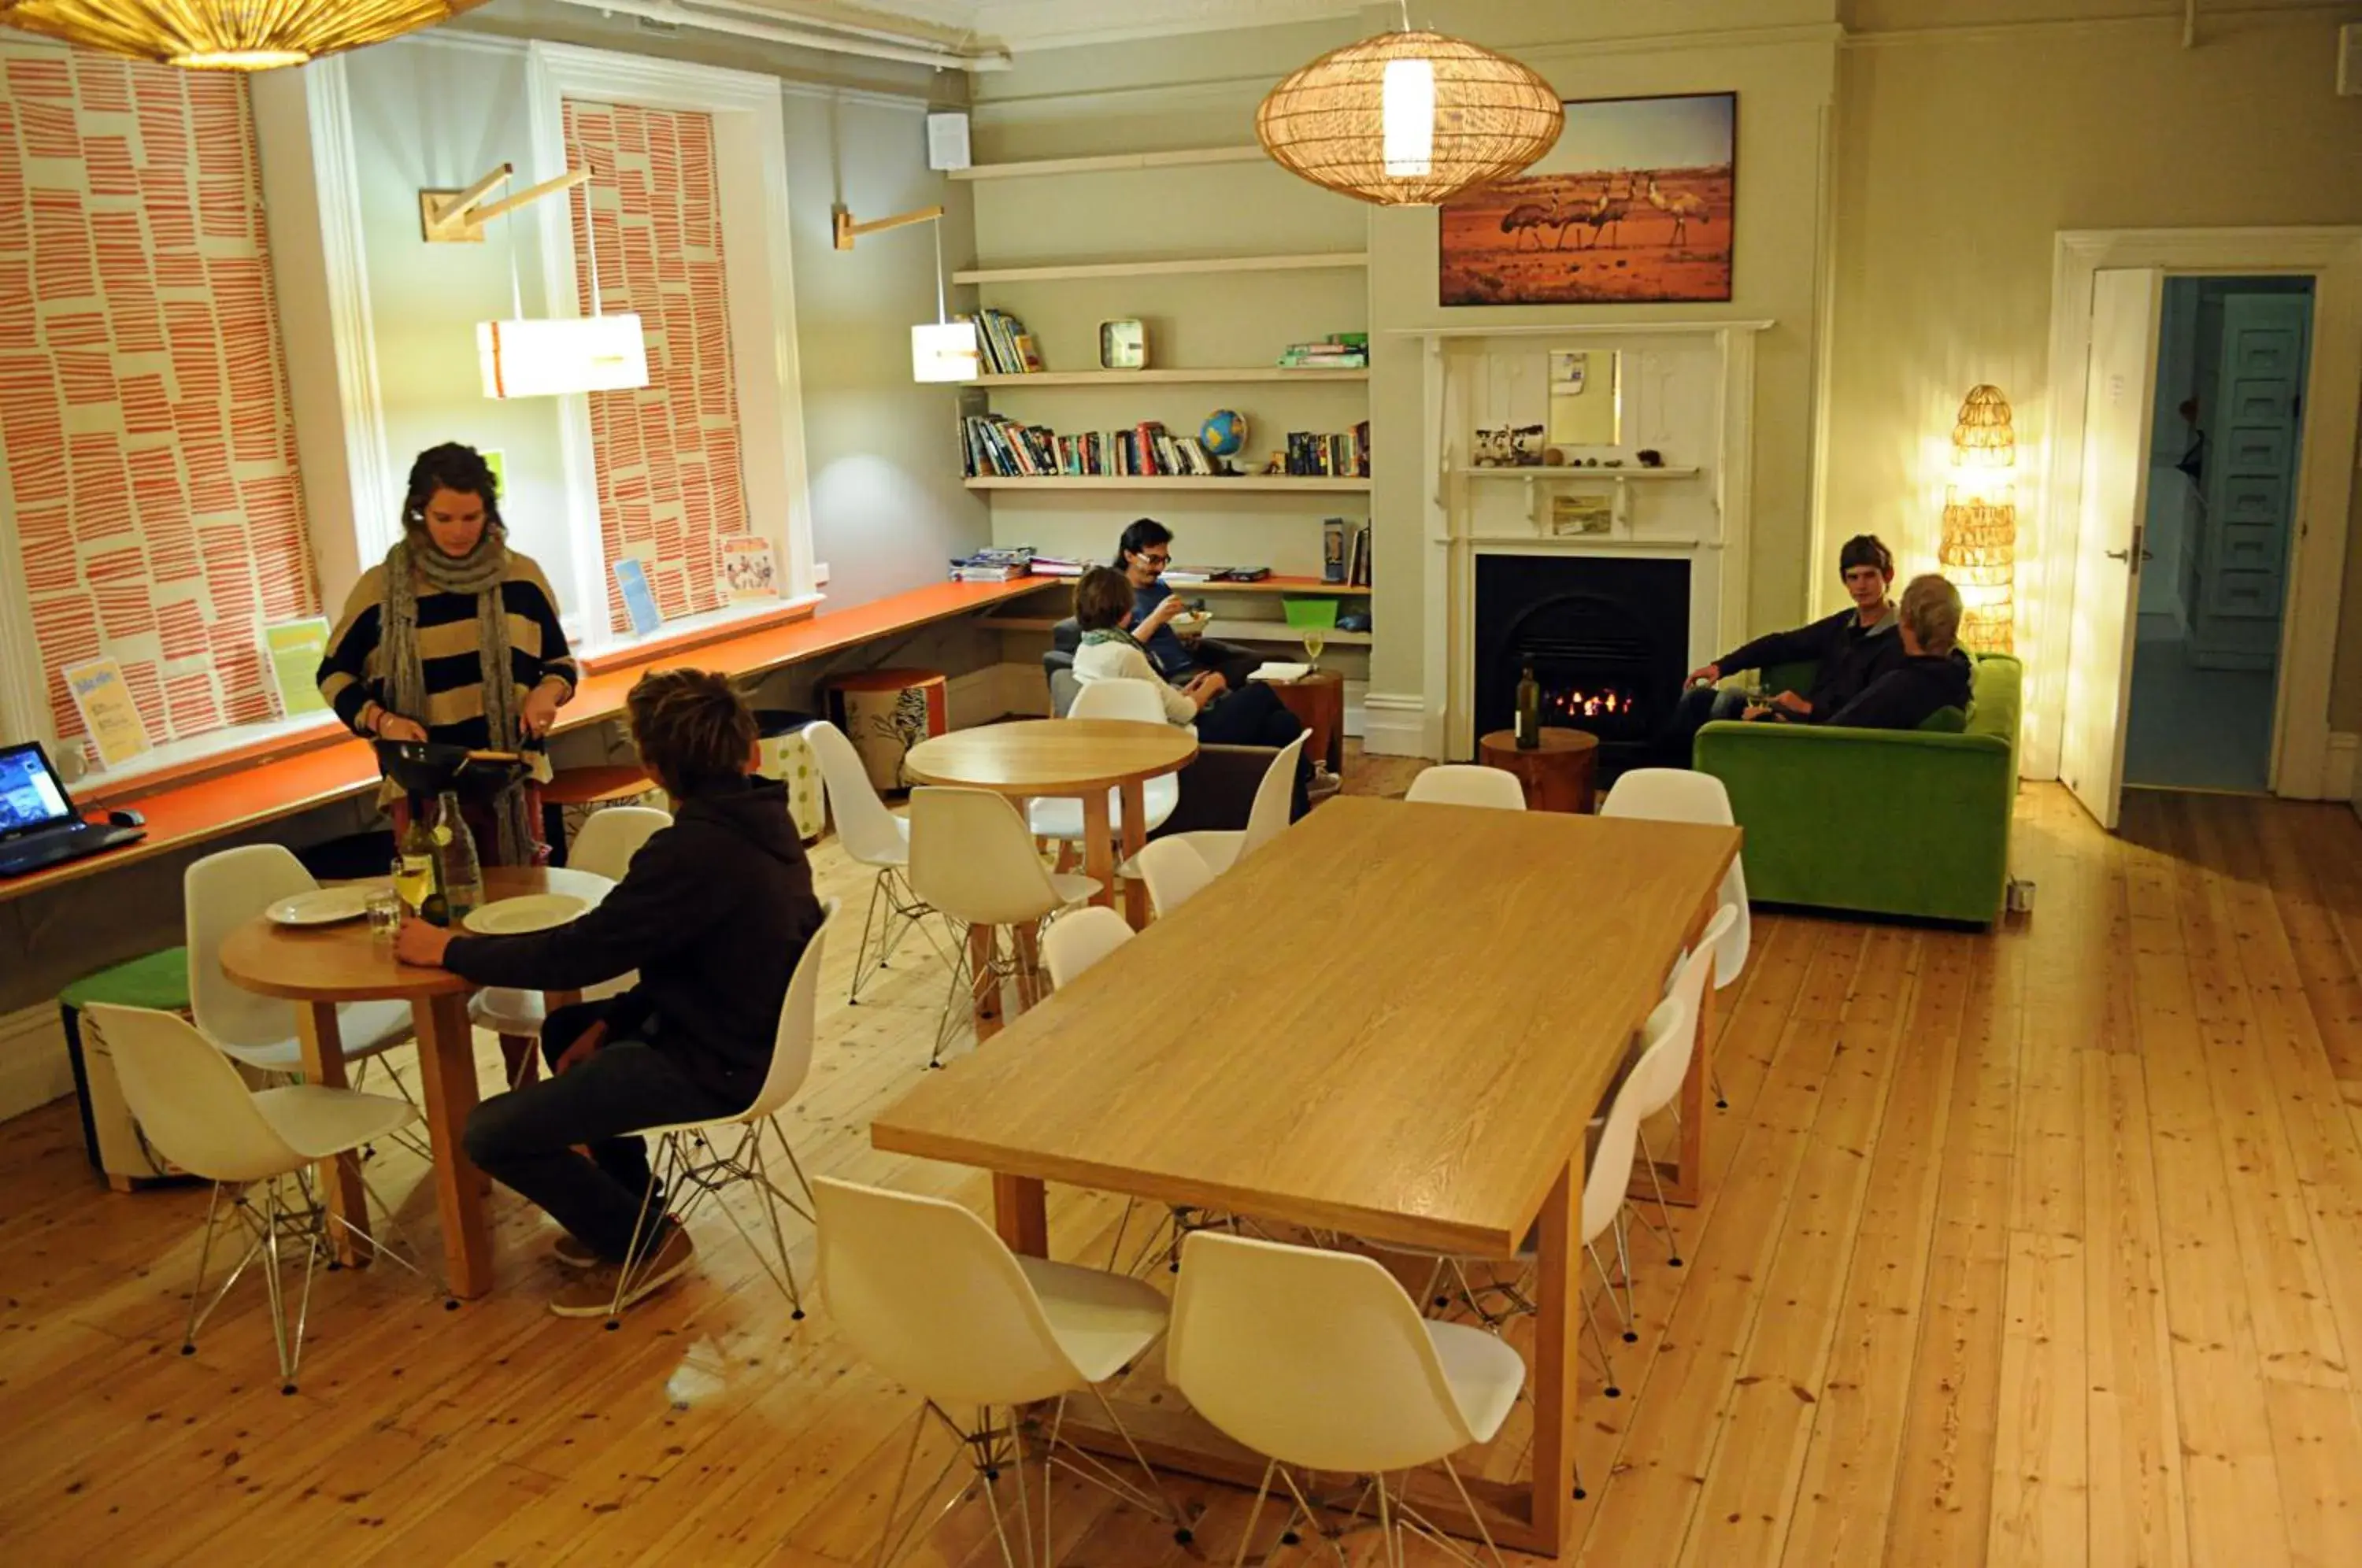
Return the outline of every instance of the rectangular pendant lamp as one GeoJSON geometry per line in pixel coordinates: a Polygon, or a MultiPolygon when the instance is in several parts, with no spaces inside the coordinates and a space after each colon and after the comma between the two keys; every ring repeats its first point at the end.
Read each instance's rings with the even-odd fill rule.
{"type": "Polygon", "coordinates": [[[911,327],[912,372],[916,382],[954,382],[973,380],[980,373],[980,361],[976,326],[968,320],[932,324],[922,323],[911,327]]]}
{"type": "Polygon", "coordinates": [[[650,384],[645,337],[639,315],[622,313],[572,318],[509,320],[480,323],[477,329],[484,395],[497,399],[636,389],[650,384]]]}

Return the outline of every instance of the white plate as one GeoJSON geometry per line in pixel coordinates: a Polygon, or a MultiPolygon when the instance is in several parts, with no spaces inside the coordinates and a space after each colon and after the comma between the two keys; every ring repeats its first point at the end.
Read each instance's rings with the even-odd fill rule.
{"type": "Polygon", "coordinates": [[[586,900],[565,894],[534,894],[502,900],[481,907],[469,914],[463,922],[467,931],[482,935],[517,934],[543,931],[568,923],[588,907],[586,900]]]}
{"type": "Polygon", "coordinates": [[[362,885],[322,889],[281,900],[268,908],[267,917],[277,924],[298,927],[333,924],[365,917],[370,889],[362,885]]]}

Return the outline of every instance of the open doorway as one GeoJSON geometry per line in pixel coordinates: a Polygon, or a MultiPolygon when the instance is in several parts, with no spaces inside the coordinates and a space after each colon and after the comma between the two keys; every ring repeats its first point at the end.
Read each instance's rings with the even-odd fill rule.
{"type": "Polygon", "coordinates": [[[2152,424],[2123,778],[2125,785],[2265,793],[2272,785],[2273,730],[2302,434],[2304,386],[2315,284],[2311,276],[2176,277],[2164,280],[2152,403],[2152,424]]]}

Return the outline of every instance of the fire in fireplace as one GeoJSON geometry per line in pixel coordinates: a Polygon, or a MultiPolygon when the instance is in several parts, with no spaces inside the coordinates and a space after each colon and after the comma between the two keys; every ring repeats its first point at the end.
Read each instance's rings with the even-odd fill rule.
{"type": "Polygon", "coordinates": [[[1543,723],[1586,730],[1600,737],[1603,764],[1609,772],[1641,761],[1650,740],[1677,699],[1687,655],[1689,564],[1683,560],[1583,556],[1479,557],[1475,588],[1475,716],[1477,734],[1509,726],[1514,714],[1516,687],[1529,667],[1540,686],[1543,723]]]}

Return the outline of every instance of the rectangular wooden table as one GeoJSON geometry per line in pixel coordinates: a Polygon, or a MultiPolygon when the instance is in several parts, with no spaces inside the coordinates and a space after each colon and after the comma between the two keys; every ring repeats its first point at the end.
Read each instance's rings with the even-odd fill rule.
{"type": "MultiPolygon", "coordinates": [[[[1585,1130],[1679,954],[1707,920],[1740,839],[1738,829],[1340,799],[1303,821],[873,1122],[875,1146],[992,1171],[1000,1233],[1017,1250],[1046,1255],[1045,1180],[1223,1210],[1377,1241],[1507,1259],[1539,1224],[1540,1253],[1530,1462],[1520,1478],[1472,1487],[1496,1539],[1532,1551],[1558,1552],[1572,1494],[1580,1209],[1585,1130]]],[[[1171,1401],[1159,1410],[1128,1407],[1125,1419],[1159,1464],[1253,1485],[1262,1465],[1171,1401]]],[[[1704,1127],[1704,1074],[1685,1092],[1685,1129],[1704,1127]]],[[[1432,1517],[1470,1521],[1437,1496],[1421,1496],[1432,1517]]]]}

